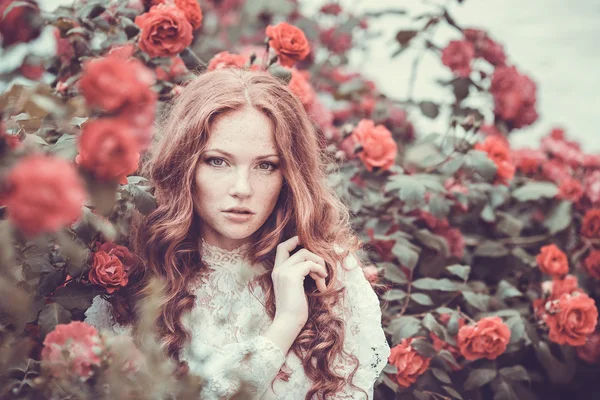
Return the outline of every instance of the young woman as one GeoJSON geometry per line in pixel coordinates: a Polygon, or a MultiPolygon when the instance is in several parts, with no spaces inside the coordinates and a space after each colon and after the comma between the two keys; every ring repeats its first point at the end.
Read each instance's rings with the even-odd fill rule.
{"type": "MultiPolygon", "coordinates": [[[[251,389],[253,399],[372,399],[374,382],[386,364],[390,350],[382,328],[379,302],[354,255],[361,245],[349,224],[349,212],[326,184],[325,163],[316,133],[301,103],[282,82],[267,73],[229,68],[202,74],[189,83],[170,109],[162,134],[149,159],[147,176],[155,187],[158,208],[142,220],[134,234],[133,248],[143,261],[140,266],[136,295],[144,297],[148,277],[157,276],[167,282],[167,293],[158,322],[159,335],[167,353],[193,373],[209,378],[201,398],[226,398],[236,392],[243,380],[251,389]]],[[[96,296],[85,321],[99,328],[118,332],[130,328],[116,323],[110,302],[96,296]]]]}

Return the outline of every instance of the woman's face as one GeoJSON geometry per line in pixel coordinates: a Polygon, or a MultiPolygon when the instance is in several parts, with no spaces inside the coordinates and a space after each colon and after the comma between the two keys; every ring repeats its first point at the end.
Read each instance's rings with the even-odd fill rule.
{"type": "Polygon", "coordinates": [[[230,250],[252,241],[251,237],[265,222],[271,214],[275,206],[283,184],[283,174],[279,167],[281,160],[276,151],[273,128],[270,120],[265,114],[251,107],[246,107],[218,117],[212,125],[207,145],[198,161],[195,178],[196,190],[194,196],[195,208],[202,221],[201,228],[201,235],[209,244],[230,250]],[[247,208],[252,214],[234,214],[225,211],[235,207],[247,208]]]}

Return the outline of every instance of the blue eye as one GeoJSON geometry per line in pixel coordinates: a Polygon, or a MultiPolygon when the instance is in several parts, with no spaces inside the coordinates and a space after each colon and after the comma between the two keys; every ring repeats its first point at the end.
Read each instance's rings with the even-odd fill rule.
{"type": "Polygon", "coordinates": [[[224,161],[224,159],[216,157],[211,157],[213,158],[209,158],[205,161],[209,164],[215,166],[222,166],[224,161]],[[214,161],[214,160],[222,162],[221,164],[214,164],[210,162],[214,161]]]}

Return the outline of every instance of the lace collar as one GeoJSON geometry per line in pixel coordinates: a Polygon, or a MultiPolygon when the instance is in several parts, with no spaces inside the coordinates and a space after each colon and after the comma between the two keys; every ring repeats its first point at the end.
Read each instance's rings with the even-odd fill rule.
{"type": "Polygon", "coordinates": [[[201,238],[200,243],[201,254],[203,260],[210,265],[239,265],[244,263],[245,256],[251,244],[244,244],[232,250],[227,250],[211,244],[207,243],[204,238],[201,238]]]}

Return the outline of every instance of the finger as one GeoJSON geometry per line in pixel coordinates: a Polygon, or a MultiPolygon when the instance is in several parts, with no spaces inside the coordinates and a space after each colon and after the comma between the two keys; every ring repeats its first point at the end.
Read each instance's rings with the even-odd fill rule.
{"type": "Polygon", "coordinates": [[[294,250],[300,243],[299,236],[295,236],[280,243],[277,247],[274,265],[275,268],[280,265],[290,257],[290,252],[294,250]]]}
{"type": "Polygon", "coordinates": [[[326,283],[325,278],[321,277],[314,273],[310,273],[309,276],[314,279],[317,287],[317,288],[320,292],[324,292],[326,289],[326,283]]]}
{"type": "Polygon", "coordinates": [[[286,260],[286,265],[292,265],[300,263],[306,261],[312,261],[326,268],[326,264],[323,258],[310,251],[306,249],[301,249],[293,255],[286,260]]]}
{"type": "Polygon", "coordinates": [[[298,268],[298,271],[304,276],[310,275],[311,273],[315,275],[313,279],[320,277],[325,279],[328,275],[326,268],[312,261],[306,261],[295,265],[293,269],[298,268]]]}

